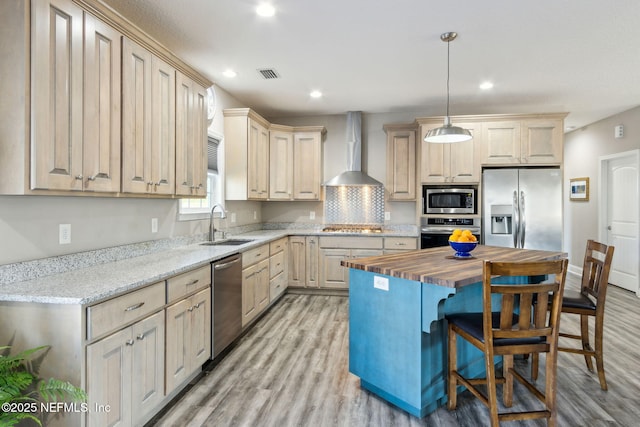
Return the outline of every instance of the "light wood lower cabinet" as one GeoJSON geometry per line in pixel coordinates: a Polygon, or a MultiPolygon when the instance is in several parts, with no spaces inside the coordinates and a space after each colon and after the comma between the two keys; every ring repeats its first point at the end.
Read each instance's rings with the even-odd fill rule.
{"type": "Polygon", "coordinates": [[[140,425],[164,398],[165,312],[160,311],[140,321],[101,340],[87,346],[87,390],[89,408],[110,406],[108,411],[88,411],[88,426],[119,426],[140,425]]]}
{"type": "Polygon", "coordinates": [[[288,265],[289,277],[289,287],[312,288],[318,287],[318,236],[291,236],[289,239],[289,261],[288,265]]]}
{"type": "Polygon", "coordinates": [[[269,302],[270,285],[269,276],[269,260],[266,259],[243,270],[242,275],[242,327],[244,327],[268,306],[269,302]]]}
{"type": "Polygon", "coordinates": [[[281,295],[286,289],[288,285],[288,268],[287,264],[289,255],[288,244],[289,239],[286,237],[270,243],[269,274],[270,279],[269,302],[271,303],[281,295]]]}
{"type": "Polygon", "coordinates": [[[346,259],[382,255],[383,243],[383,238],[379,237],[343,237],[323,236],[319,238],[319,287],[323,288],[340,289],[348,289],[348,269],[339,264],[346,259]]]}
{"type": "Polygon", "coordinates": [[[166,386],[165,391],[168,395],[179,385],[180,385],[204,364],[211,357],[211,289],[207,288],[192,296],[182,300],[166,308],[166,386]]]}

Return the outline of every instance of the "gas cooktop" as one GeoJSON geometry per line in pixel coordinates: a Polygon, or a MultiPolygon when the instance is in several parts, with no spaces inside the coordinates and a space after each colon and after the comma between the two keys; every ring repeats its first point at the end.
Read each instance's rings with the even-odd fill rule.
{"type": "Polygon", "coordinates": [[[382,233],[382,227],[372,226],[345,225],[331,225],[333,226],[328,226],[322,229],[323,232],[332,232],[355,233],[360,233],[364,234],[371,233],[382,233]]]}

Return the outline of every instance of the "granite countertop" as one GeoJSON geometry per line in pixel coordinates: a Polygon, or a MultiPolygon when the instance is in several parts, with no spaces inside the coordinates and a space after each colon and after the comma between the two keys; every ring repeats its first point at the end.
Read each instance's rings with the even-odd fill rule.
{"type": "Polygon", "coordinates": [[[292,235],[325,235],[387,237],[418,237],[406,232],[392,231],[375,234],[366,234],[334,232],[322,232],[312,229],[283,229],[281,230],[259,230],[232,236],[230,238],[252,239],[253,241],[237,246],[208,246],[197,243],[172,248],[148,254],[71,270],[66,272],[0,285],[0,301],[28,302],[37,303],[89,305],[190,270],[236,253],[241,253],[280,238],[292,235]]]}
{"type": "Polygon", "coordinates": [[[409,280],[435,284],[441,286],[454,288],[482,281],[483,262],[486,258],[495,261],[536,261],[556,259],[568,256],[563,252],[508,248],[478,245],[472,253],[472,258],[454,258],[452,249],[448,246],[420,250],[403,253],[355,259],[342,261],[342,265],[347,267],[409,280]]]}

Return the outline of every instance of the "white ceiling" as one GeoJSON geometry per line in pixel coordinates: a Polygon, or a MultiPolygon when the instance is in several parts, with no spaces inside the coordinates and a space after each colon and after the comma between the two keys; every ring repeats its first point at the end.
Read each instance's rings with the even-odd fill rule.
{"type": "Polygon", "coordinates": [[[460,35],[451,45],[451,115],[507,113],[568,112],[565,126],[581,127],[640,104],[640,0],[449,0],[271,0],[277,9],[276,16],[267,19],[256,16],[255,9],[260,0],[104,0],[230,94],[267,117],[276,117],[341,114],[354,109],[369,113],[396,112],[419,112],[424,115],[444,115],[446,107],[446,67],[447,45],[438,38],[442,32],[455,31],[460,35]],[[256,70],[260,68],[273,68],[282,76],[276,80],[265,80],[256,70]],[[477,86],[486,79],[495,83],[493,90],[481,91],[477,86]],[[233,79],[225,78],[221,73],[229,67],[239,74],[233,79]],[[320,99],[310,99],[309,92],[316,89],[325,95],[320,99]]]}

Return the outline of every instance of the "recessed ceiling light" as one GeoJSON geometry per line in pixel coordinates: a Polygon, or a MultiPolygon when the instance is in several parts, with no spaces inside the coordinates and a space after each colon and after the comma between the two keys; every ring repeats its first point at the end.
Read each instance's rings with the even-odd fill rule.
{"type": "Polygon", "coordinates": [[[224,71],[223,74],[225,77],[232,78],[237,76],[237,73],[234,71],[230,69],[228,69],[224,71]]]}
{"type": "Polygon", "coordinates": [[[256,12],[259,16],[266,17],[271,17],[275,15],[275,10],[274,6],[268,3],[262,3],[256,8],[256,12]]]}
{"type": "Polygon", "coordinates": [[[483,90],[488,90],[492,88],[493,88],[494,84],[492,82],[486,81],[482,83],[481,83],[479,87],[483,90]]]}
{"type": "Polygon", "coordinates": [[[319,90],[315,90],[311,92],[310,95],[313,98],[318,98],[322,97],[322,92],[318,91],[319,90]]]}

